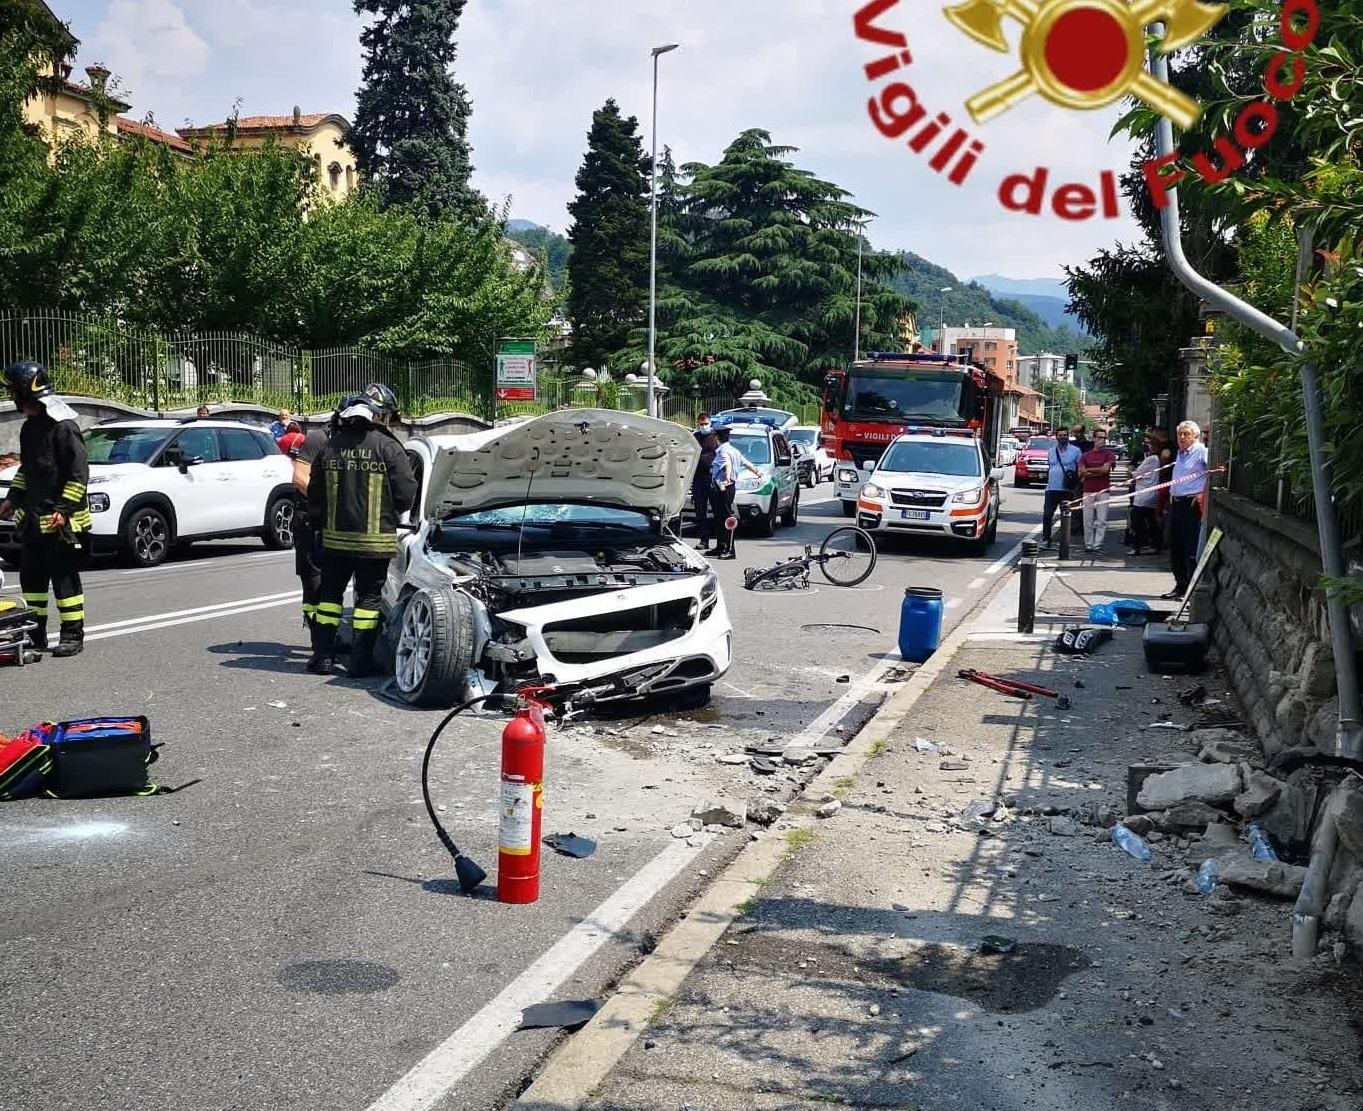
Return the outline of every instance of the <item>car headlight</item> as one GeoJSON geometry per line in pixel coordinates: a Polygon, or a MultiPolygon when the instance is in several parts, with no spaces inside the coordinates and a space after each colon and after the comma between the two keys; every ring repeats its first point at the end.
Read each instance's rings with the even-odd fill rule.
{"type": "Polygon", "coordinates": [[[886,495],[885,489],[873,483],[868,482],[861,488],[861,494],[866,497],[873,499],[883,499],[886,495]]]}
{"type": "Polygon", "coordinates": [[[765,478],[759,476],[755,476],[746,474],[739,478],[736,485],[736,489],[741,492],[751,492],[759,490],[765,483],[765,478]]]}
{"type": "Polygon", "coordinates": [[[716,595],[718,590],[718,583],[716,574],[711,570],[707,573],[702,585],[701,596],[702,601],[708,600],[716,595]]]}
{"type": "Polygon", "coordinates": [[[984,495],[984,487],[978,487],[959,492],[953,495],[952,500],[953,503],[966,505],[978,505],[983,501],[984,495]]]}
{"type": "Polygon", "coordinates": [[[848,468],[840,468],[838,472],[838,481],[846,483],[851,483],[857,481],[858,475],[855,470],[848,468]]]}
{"type": "Polygon", "coordinates": [[[92,513],[100,513],[108,511],[110,504],[110,500],[109,495],[101,493],[93,493],[88,495],[89,508],[92,513]]]}

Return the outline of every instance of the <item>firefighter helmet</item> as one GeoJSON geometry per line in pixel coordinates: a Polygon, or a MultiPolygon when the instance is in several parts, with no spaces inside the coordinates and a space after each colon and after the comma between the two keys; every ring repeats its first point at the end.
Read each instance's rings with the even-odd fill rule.
{"type": "Polygon", "coordinates": [[[46,369],[42,364],[32,361],[19,361],[7,367],[4,373],[4,384],[17,404],[23,401],[38,401],[55,393],[46,369]]]}
{"type": "Polygon", "coordinates": [[[397,417],[399,410],[399,403],[395,394],[387,385],[380,383],[370,383],[362,393],[355,398],[355,403],[365,405],[376,413],[379,417],[388,416],[397,417]]]}

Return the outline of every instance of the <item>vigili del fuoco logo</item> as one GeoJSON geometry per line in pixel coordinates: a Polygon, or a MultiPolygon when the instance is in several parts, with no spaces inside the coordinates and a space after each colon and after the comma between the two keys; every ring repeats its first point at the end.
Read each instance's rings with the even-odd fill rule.
{"type": "MultiPolygon", "coordinates": [[[[1187,132],[1201,119],[1202,107],[1186,94],[1154,78],[1145,68],[1146,30],[1156,21],[1165,27],[1157,49],[1166,54],[1199,41],[1227,12],[1227,5],[1190,0],[970,0],[942,10],[947,21],[980,46],[1005,53],[1011,49],[1004,31],[1010,20],[1020,25],[1020,68],[1012,75],[972,95],[962,105],[977,133],[945,111],[935,112],[911,81],[913,58],[910,40],[885,19],[901,0],[870,0],[853,15],[856,38],[890,52],[864,64],[866,79],[879,87],[866,106],[872,123],[884,138],[904,142],[909,152],[926,160],[928,168],[960,187],[987,161],[986,126],[1026,99],[1037,95],[1060,109],[1089,110],[1107,107],[1124,97],[1135,97],[1187,132]]],[[[1286,0],[1279,22],[1283,46],[1265,68],[1265,97],[1243,105],[1234,122],[1233,137],[1217,136],[1212,154],[1198,153],[1188,157],[1190,169],[1209,182],[1224,180],[1244,164],[1245,151],[1267,144],[1278,126],[1274,100],[1288,100],[1302,87],[1305,66],[1300,53],[1312,41],[1320,23],[1316,0],[1286,0]]],[[[995,197],[1005,210],[1036,215],[1049,211],[1068,221],[1119,216],[1117,172],[1101,170],[1096,190],[1086,183],[1052,183],[1047,166],[1009,171],[1000,178],[995,197]]],[[[1190,172],[1175,166],[1184,156],[1177,152],[1145,163],[1144,172],[1154,205],[1162,208],[1168,201],[1166,190],[1190,172]]]]}

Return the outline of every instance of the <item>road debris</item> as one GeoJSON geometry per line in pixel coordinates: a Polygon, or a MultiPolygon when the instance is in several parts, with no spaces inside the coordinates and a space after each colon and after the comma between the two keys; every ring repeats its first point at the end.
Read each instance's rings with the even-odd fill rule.
{"type": "Polygon", "coordinates": [[[941,750],[938,745],[921,737],[916,736],[913,743],[915,750],[920,753],[929,754],[939,754],[941,750]]]}
{"type": "Polygon", "coordinates": [[[787,808],[771,799],[758,797],[749,800],[746,809],[746,816],[748,821],[761,826],[769,826],[784,814],[787,808]]]}
{"type": "Polygon", "coordinates": [[[567,834],[552,834],[543,838],[543,842],[560,854],[579,859],[590,857],[595,851],[597,847],[597,842],[589,838],[579,836],[571,832],[567,834]]]}
{"type": "Polygon", "coordinates": [[[984,935],[980,940],[978,951],[983,954],[1008,955],[1016,949],[1017,943],[1015,939],[1001,935],[984,935]]]}
{"type": "Polygon", "coordinates": [[[709,798],[693,809],[691,816],[693,821],[699,821],[702,826],[715,825],[741,829],[746,819],[746,808],[744,804],[734,799],[723,797],[709,798]]]}
{"type": "Polygon", "coordinates": [[[523,1009],[518,1030],[557,1028],[574,1030],[584,1025],[595,1015],[602,1005],[599,1000],[572,1000],[557,1002],[536,1004],[523,1009]]]}
{"type": "Polygon", "coordinates": [[[821,804],[815,812],[816,817],[823,819],[830,818],[840,811],[843,805],[841,801],[836,799],[832,799],[821,804]]]}

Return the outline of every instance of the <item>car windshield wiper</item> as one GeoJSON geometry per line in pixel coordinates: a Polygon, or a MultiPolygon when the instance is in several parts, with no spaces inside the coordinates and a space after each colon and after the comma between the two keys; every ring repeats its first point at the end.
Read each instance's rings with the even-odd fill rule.
{"type": "Polygon", "coordinates": [[[472,523],[467,522],[459,523],[443,522],[441,527],[447,529],[470,528],[480,531],[494,530],[501,531],[519,531],[523,528],[544,528],[553,527],[550,522],[527,520],[523,522],[513,523],[490,522],[472,523]]]}

